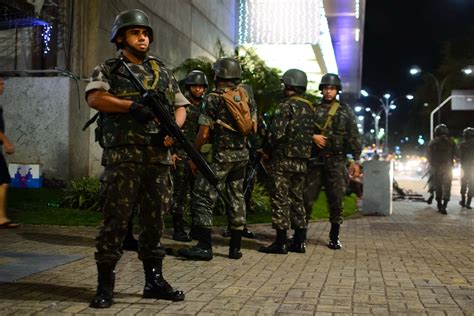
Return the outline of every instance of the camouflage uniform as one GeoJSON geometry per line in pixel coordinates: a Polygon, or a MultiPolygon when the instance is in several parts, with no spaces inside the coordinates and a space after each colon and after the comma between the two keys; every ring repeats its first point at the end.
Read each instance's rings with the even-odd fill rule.
{"type": "MultiPolygon", "coordinates": [[[[175,168],[172,172],[173,184],[173,194],[171,210],[171,214],[184,215],[186,205],[189,200],[190,194],[194,185],[195,178],[190,169],[188,164],[189,156],[181,146],[178,144],[173,147],[173,153],[177,154],[180,159],[175,162],[175,168]]],[[[186,108],[187,115],[185,124],[182,128],[182,130],[187,139],[192,142],[195,140],[198,129],[198,120],[200,113],[201,104],[192,104],[186,108]]]]}
{"type": "Polygon", "coordinates": [[[438,203],[438,208],[441,213],[445,213],[445,206],[441,206],[442,200],[447,206],[447,203],[450,199],[452,176],[453,161],[456,155],[456,144],[450,139],[448,135],[435,136],[435,138],[428,144],[427,157],[430,164],[430,169],[432,173],[432,181],[435,188],[436,195],[436,199],[438,203]]]}
{"type": "Polygon", "coordinates": [[[330,213],[330,222],[333,224],[342,224],[343,220],[343,201],[347,184],[346,179],[347,173],[346,168],[347,154],[352,154],[355,160],[359,159],[362,147],[356,122],[355,116],[352,110],[347,104],[341,103],[326,131],[322,131],[321,127],[325,125],[332,104],[320,103],[315,109],[315,118],[316,126],[315,134],[322,134],[328,137],[326,145],[322,150],[313,145],[312,157],[309,164],[305,179],[304,202],[306,213],[306,217],[309,221],[312,210],[313,203],[317,199],[322,186],[324,185],[326,191],[330,213]]]}
{"type": "Polygon", "coordinates": [[[460,158],[462,170],[461,187],[461,193],[463,200],[467,192],[467,202],[464,206],[471,208],[471,203],[473,195],[474,175],[474,138],[463,140],[463,142],[460,145],[460,158]]]}
{"type": "MultiPolygon", "coordinates": [[[[202,110],[198,124],[211,127],[212,161],[210,165],[219,180],[219,189],[226,194],[232,206],[231,212],[231,228],[235,230],[242,230],[246,222],[246,217],[245,202],[243,194],[243,185],[245,172],[245,168],[248,162],[249,154],[246,143],[246,137],[240,133],[232,131],[216,123],[218,119],[232,126],[234,119],[227,109],[224,100],[219,94],[223,94],[223,89],[215,89],[204,98],[202,110]]],[[[200,173],[198,173],[192,195],[191,207],[194,220],[194,225],[201,227],[210,228],[212,225],[212,212],[215,203],[218,196],[216,191],[200,173]]],[[[255,113],[256,109],[251,107],[252,113],[255,113]]]]}
{"type": "Polygon", "coordinates": [[[305,213],[303,203],[304,176],[307,168],[307,162],[311,152],[311,138],[313,134],[314,115],[312,106],[297,97],[293,96],[285,99],[276,109],[272,124],[269,130],[268,141],[263,150],[271,155],[270,172],[272,178],[271,191],[272,217],[272,228],[279,230],[288,230],[290,226],[294,229],[304,229],[306,225],[305,213]]]}
{"type": "MultiPolygon", "coordinates": [[[[100,113],[96,135],[96,139],[103,148],[102,163],[105,169],[100,179],[101,183],[100,193],[103,222],[96,239],[96,249],[95,258],[97,262],[117,262],[122,254],[121,243],[125,235],[129,219],[135,205],[140,205],[138,213],[142,229],[139,239],[139,257],[142,261],[162,259],[166,254],[159,244],[163,229],[163,211],[169,208],[171,193],[170,167],[171,163],[169,149],[154,145],[153,141],[160,129],[153,120],[143,125],[128,113],[100,113]]],[[[144,84],[147,89],[160,93],[164,102],[169,106],[169,110],[174,114],[174,109],[189,103],[181,93],[172,73],[156,58],[148,56],[141,65],[128,63],[133,72],[144,84]]],[[[90,82],[86,88],[86,93],[93,90],[102,90],[125,99],[140,102],[140,97],[131,82],[111,72],[118,60],[111,59],[95,68],[90,82]]]]}

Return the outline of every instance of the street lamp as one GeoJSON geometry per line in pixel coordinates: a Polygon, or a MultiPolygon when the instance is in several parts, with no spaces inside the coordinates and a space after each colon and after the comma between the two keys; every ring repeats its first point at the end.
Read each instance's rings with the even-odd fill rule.
{"type": "MultiPolygon", "coordinates": [[[[434,80],[436,86],[437,92],[437,101],[438,106],[441,104],[442,100],[442,94],[444,86],[448,77],[454,73],[448,73],[440,82],[434,74],[428,71],[422,70],[419,66],[415,65],[410,68],[409,72],[411,76],[416,76],[422,73],[422,72],[426,74],[434,80]]],[[[469,66],[462,69],[460,70],[465,74],[470,76],[473,72],[473,66],[469,66]]],[[[438,123],[440,123],[441,119],[441,115],[439,112],[438,117],[438,123]]]]}
{"type": "MultiPolygon", "coordinates": [[[[390,110],[397,108],[395,102],[401,98],[405,98],[411,100],[414,98],[413,95],[405,95],[397,96],[390,101],[391,95],[387,93],[383,95],[383,99],[377,96],[370,94],[366,90],[361,90],[360,94],[366,97],[370,97],[374,98],[380,102],[381,109],[377,115],[380,119],[380,114],[382,110],[385,112],[385,127],[384,131],[385,139],[385,144],[386,152],[388,153],[389,146],[388,137],[388,118],[390,110]]],[[[376,130],[378,130],[378,119],[377,121],[376,130]]]]}

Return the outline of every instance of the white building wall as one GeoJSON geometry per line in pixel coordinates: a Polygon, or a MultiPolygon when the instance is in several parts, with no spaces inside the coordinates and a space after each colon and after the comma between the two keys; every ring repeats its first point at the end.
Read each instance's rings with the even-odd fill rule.
{"type": "MultiPolygon", "coordinates": [[[[35,163],[42,164],[44,175],[49,178],[68,179],[89,175],[99,175],[103,169],[100,163],[102,150],[95,141],[94,129],[96,125],[91,125],[87,131],[83,132],[82,125],[97,112],[88,108],[84,98],[85,80],[76,81],[68,77],[12,77],[7,81],[5,94],[0,97],[0,104],[3,105],[8,134],[16,146],[16,153],[8,158],[10,162],[35,163]]],[[[117,55],[114,45],[110,43],[110,31],[115,15],[124,10],[136,8],[144,10],[149,16],[154,30],[154,41],[151,46],[150,53],[156,55],[171,68],[177,66],[187,58],[205,56],[212,60],[216,59],[218,50],[216,43],[220,42],[227,54],[231,54],[235,44],[235,14],[236,0],[81,0],[76,2],[76,14],[74,18],[73,74],[87,78],[91,73],[94,65],[117,55]]],[[[30,74],[21,73],[26,76],[30,74]]]]}

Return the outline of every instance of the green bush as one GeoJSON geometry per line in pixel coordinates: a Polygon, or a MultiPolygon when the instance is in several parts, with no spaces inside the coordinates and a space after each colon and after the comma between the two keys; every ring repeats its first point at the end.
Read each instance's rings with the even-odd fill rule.
{"type": "Polygon", "coordinates": [[[270,197],[263,185],[257,182],[254,186],[252,193],[251,206],[251,211],[248,213],[271,213],[271,210],[270,197]]]}
{"type": "Polygon", "coordinates": [[[80,209],[99,210],[98,197],[100,186],[100,181],[95,177],[84,177],[77,180],[73,180],[68,183],[66,187],[63,191],[63,195],[61,199],[61,206],[72,208],[80,209]]]}

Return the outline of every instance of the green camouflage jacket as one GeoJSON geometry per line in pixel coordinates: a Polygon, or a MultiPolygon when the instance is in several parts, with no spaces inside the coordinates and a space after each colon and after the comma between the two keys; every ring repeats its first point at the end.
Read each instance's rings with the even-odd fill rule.
{"type": "MultiPolygon", "coordinates": [[[[322,149],[323,154],[332,155],[344,155],[351,154],[356,161],[360,158],[362,147],[360,135],[357,126],[356,117],[350,106],[344,103],[339,103],[339,108],[328,125],[325,131],[321,129],[326,123],[332,103],[330,104],[321,103],[315,107],[315,134],[324,134],[327,138],[327,142],[325,148],[322,149]]],[[[317,149],[315,145],[313,145],[313,156],[321,153],[321,149],[317,149]]]]}

